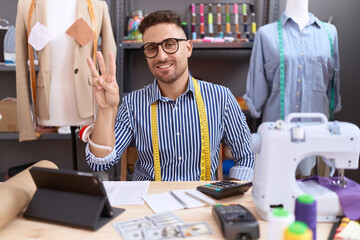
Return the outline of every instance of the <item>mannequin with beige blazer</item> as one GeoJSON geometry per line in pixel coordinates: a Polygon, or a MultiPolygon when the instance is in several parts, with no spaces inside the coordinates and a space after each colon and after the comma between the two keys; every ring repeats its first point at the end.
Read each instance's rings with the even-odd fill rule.
{"type": "Polygon", "coordinates": [[[76,36],[64,33],[80,20],[85,21],[91,31],[96,28],[96,39],[101,38],[101,49],[105,54],[116,53],[116,48],[108,8],[106,2],[98,0],[91,0],[96,27],[93,27],[90,12],[89,3],[85,0],[36,0],[31,20],[31,32],[36,24],[40,23],[52,34],[52,38],[47,42],[43,48],[36,51],[38,58],[39,69],[36,78],[35,113],[32,112],[30,90],[30,83],[28,71],[28,33],[27,25],[29,10],[32,0],[19,0],[16,23],[16,78],[18,109],[19,141],[32,140],[36,139],[35,124],[46,126],[78,126],[93,123],[95,110],[92,89],[92,77],[86,62],[86,58],[94,56],[93,38],[82,44],[76,41],[76,36]]]}

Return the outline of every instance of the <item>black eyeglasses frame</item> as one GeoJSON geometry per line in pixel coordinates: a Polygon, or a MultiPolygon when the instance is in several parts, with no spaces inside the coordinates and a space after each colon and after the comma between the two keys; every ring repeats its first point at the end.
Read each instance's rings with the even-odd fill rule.
{"type": "Polygon", "coordinates": [[[141,46],[141,50],[142,50],[146,58],[155,58],[158,54],[159,50],[159,46],[160,44],[162,48],[165,53],[170,54],[175,54],[179,49],[179,41],[188,41],[187,39],[177,38],[169,38],[165,39],[161,42],[157,43],[153,42],[149,42],[141,46]],[[165,50],[163,46],[163,43],[169,40],[173,40],[171,39],[176,40],[177,44],[177,48],[174,52],[170,53],[165,50]],[[157,50],[156,54],[155,55],[150,57],[145,54],[145,47],[150,44],[156,44],[157,50]]]}

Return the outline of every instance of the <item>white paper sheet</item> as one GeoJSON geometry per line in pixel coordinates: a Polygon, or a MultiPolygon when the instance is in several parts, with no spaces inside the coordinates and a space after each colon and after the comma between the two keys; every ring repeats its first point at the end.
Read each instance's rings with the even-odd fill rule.
{"type": "Polygon", "coordinates": [[[148,206],[151,208],[154,213],[159,213],[169,211],[174,211],[187,208],[191,208],[202,207],[206,205],[205,203],[213,200],[209,199],[205,199],[208,201],[204,201],[203,199],[207,198],[205,195],[201,201],[185,193],[185,191],[193,192],[192,189],[188,189],[184,190],[177,190],[169,192],[159,194],[147,195],[143,197],[148,206]]]}
{"type": "Polygon", "coordinates": [[[146,195],[147,193],[150,181],[103,181],[104,187],[109,199],[109,201],[112,206],[121,205],[143,205],[144,203],[142,197],[146,195]]]}

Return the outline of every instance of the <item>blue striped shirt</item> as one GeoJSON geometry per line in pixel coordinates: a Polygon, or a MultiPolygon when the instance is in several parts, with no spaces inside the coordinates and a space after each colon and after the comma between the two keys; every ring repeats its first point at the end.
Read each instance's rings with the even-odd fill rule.
{"type": "MultiPolygon", "coordinates": [[[[333,24],[324,23],[331,36],[333,44],[333,56],[331,53],[331,46],[327,33],[319,19],[309,12],[310,20],[301,32],[295,21],[284,11],[281,18],[282,23],[283,41],[285,66],[284,111],[284,116],[294,112],[318,112],[323,113],[328,116],[329,112],[329,104],[331,97],[331,82],[334,70],[335,93],[334,100],[335,112],[340,111],[341,107],[339,70],[340,68],[337,32],[336,28],[333,24]]],[[[280,119],[280,72],[279,39],[278,34],[277,21],[260,27],[256,34],[252,51],[247,79],[247,92],[244,98],[246,101],[252,116],[258,118],[262,115],[262,121],[275,121],[280,119]]]]}
{"type": "MultiPolygon", "coordinates": [[[[117,163],[124,151],[134,138],[139,157],[134,167],[133,180],[154,180],[154,164],[151,128],[151,104],[157,102],[157,109],[158,132],[161,175],[163,181],[199,181],[201,174],[200,160],[201,150],[201,139],[199,118],[195,96],[193,83],[190,76],[186,92],[174,100],[162,96],[156,80],[151,84],[139,90],[133,91],[123,98],[123,102],[119,108],[115,124],[115,147],[109,155],[103,158],[96,158],[89,150],[89,146],[86,147],[86,160],[93,171],[101,171],[109,169],[112,165],[117,163]]],[[[239,105],[229,89],[222,86],[198,80],[206,111],[209,128],[210,153],[211,161],[211,179],[216,180],[216,173],[219,157],[220,143],[223,138],[230,148],[235,160],[235,165],[230,171],[230,177],[242,180],[253,180],[254,156],[249,147],[250,133],[245,117],[241,110],[239,105]]]]}

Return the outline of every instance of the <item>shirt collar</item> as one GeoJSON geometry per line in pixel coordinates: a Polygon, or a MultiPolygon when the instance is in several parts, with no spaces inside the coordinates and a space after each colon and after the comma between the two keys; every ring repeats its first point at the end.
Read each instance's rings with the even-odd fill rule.
{"type": "MultiPolygon", "coordinates": [[[[319,19],[311,13],[309,11],[309,21],[307,25],[311,25],[315,23],[317,24],[317,26],[321,28],[322,26],[322,25],[319,19]]],[[[290,16],[284,11],[282,14],[281,18],[282,26],[284,26],[290,18],[293,21],[291,17],[292,16],[290,16]]]]}
{"type": "MultiPolygon", "coordinates": [[[[164,98],[161,93],[161,92],[157,83],[157,79],[155,78],[154,82],[150,86],[152,94],[150,96],[150,100],[149,102],[150,106],[152,103],[159,101],[157,100],[163,100],[164,98]]],[[[189,78],[187,90],[183,93],[183,95],[188,94],[186,93],[191,92],[193,97],[194,95],[195,97],[194,84],[193,86],[192,76],[190,72],[189,73],[189,78]]]]}

